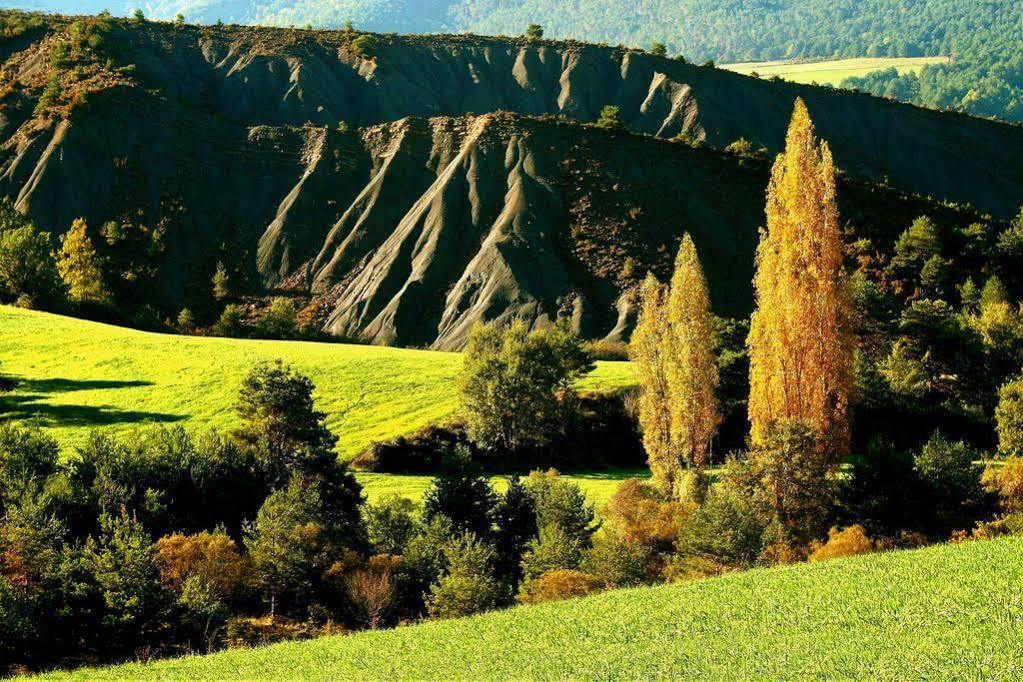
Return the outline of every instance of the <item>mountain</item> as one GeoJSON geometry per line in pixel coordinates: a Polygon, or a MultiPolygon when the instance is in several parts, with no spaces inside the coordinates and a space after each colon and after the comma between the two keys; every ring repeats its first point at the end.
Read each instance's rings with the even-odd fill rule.
{"type": "Polygon", "coordinates": [[[519,35],[529,23],[541,23],[549,36],[647,47],[657,40],[665,43],[669,52],[683,54],[697,62],[712,58],[720,62],[845,57],[876,57],[949,56],[949,63],[929,65],[919,73],[900,74],[894,70],[868,80],[852,79],[843,85],[932,107],[958,109],[981,115],[1023,122],[1023,57],[1017,47],[1023,27],[1023,4],[1009,0],[659,0],[567,0],[556,4],[534,0],[115,0],[109,3],[92,0],[21,0],[15,7],[52,11],[94,13],[106,7],[119,14],[128,14],[138,5],[154,18],[170,21],[180,12],[190,21],[209,24],[218,22],[339,28],[349,19],[360,29],[388,32],[461,32],[519,35]]]}
{"type": "Polygon", "coordinates": [[[742,137],[779,152],[794,98],[802,95],[845,173],[840,191],[844,215],[859,232],[891,240],[922,212],[962,225],[979,217],[973,210],[940,205],[917,194],[972,205],[1001,219],[1012,215],[1023,197],[1023,128],[901,105],[863,95],[754,79],[638,52],[576,43],[454,36],[368,36],[346,33],[228,27],[191,27],[107,20],[52,19],[3,43],[8,81],[0,106],[0,190],[45,228],[59,233],[81,215],[95,228],[113,220],[131,237],[102,247],[132,275],[118,284],[121,297],[169,311],[210,306],[210,278],[219,259],[258,291],[280,289],[305,297],[322,328],[338,335],[406,345],[458,348],[475,320],[521,316],[539,323],[565,315],[588,337],[619,336],[631,322],[631,288],[649,268],[664,275],[683,230],[692,232],[708,270],[713,299],[720,313],[747,314],[752,306],[750,276],[769,168],[767,161],[665,140],[680,134],[718,148],[742,137]],[[588,126],[606,103],[616,105],[632,133],[588,126]],[[53,66],[75,35],[88,35],[74,66],[53,66]]]}

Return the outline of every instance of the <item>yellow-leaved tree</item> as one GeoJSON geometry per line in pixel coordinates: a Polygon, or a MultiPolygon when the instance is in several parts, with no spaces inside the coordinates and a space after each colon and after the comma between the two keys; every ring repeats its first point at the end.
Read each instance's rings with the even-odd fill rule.
{"type": "Polygon", "coordinates": [[[61,246],[55,255],[57,269],[68,290],[68,295],[71,300],[80,303],[100,303],[107,300],[107,293],[103,285],[102,276],[98,256],[87,233],[87,222],[80,218],[73,221],[71,228],[60,238],[61,246]]]}
{"type": "Polygon", "coordinates": [[[670,339],[669,389],[671,397],[672,429],[675,434],[682,462],[690,466],[703,466],[708,463],[711,443],[721,421],[716,392],[718,378],[712,328],[709,293],[704,273],[691,237],[685,234],[677,256],[667,304],[670,339]]]}
{"type": "Polygon", "coordinates": [[[709,295],[705,278],[693,241],[687,233],[682,240],[669,291],[649,274],[642,289],[642,307],[632,341],[632,354],[638,370],[642,392],[640,400],[640,420],[649,463],[656,485],[667,494],[677,497],[684,494],[683,473],[686,468],[703,466],[708,463],[711,443],[721,419],[716,393],[718,378],[714,348],[709,295]]]}
{"type": "Polygon", "coordinates": [[[749,336],[750,376],[749,415],[753,445],[763,445],[773,423],[799,421],[817,433],[818,442],[839,457],[849,448],[849,404],[854,381],[854,338],[852,330],[850,293],[843,264],[843,251],[837,206],[834,163],[827,142],[818,142],[805,102],[797,98],[786,140],[786,149],[775,161],[767,196],[767,225],[758,247],[755,279],[756,305],[749,336]]]}

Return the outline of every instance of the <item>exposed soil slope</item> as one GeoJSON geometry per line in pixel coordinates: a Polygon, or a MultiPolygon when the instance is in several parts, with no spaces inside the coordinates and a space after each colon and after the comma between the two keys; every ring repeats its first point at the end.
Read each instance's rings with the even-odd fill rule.
{"type": "Polygon", "coordinates": [[[685,131],[718,147],[743,136],[778,150],[795,95],[802,95],[849,178],[841,192],[846,216],[860,228],[894,237],[916,214],[953,212],[891,190],[859,183],[887,178],[898,189],[967,202],[1004,217],[1023,199],[1023,129],[924,110],[863,96],[763,81],[634,52],[571,43],[534,43],[473,37],[379,37],[370,57],[357,54],[351,34],[263,29],[173,27],[115,22],[110,53],[135,69],[95,66],[63,79],[63,96],[41,114],[35,107],[51,71],[46,58],[68,27],[54,19],[46,30],[7,50],[6,87],[0,119],[0,189],[48,230],[61,231],[76,217],[146,224],[164,236],[153,300],[170,311],[207,296],[216,259],[239,258],[262,286],[285,288],[315,297],[326,330],[383,342],[456,349],[476,320],[522,316],[540,323],[568,315],[587,336],[619,335],[629,324],[628,288],[650,268],[664,275],[682,231],[694,233],[719,312],[748,313],[754,244],[762,215],[768,163],[658,140],[685,131]],[[594,129],[549,114],[589,121],[608,103],[619,105],[627,125],[646,136],[594,129]],[[534,115],[485,114],[499,109],[534,115]]]}

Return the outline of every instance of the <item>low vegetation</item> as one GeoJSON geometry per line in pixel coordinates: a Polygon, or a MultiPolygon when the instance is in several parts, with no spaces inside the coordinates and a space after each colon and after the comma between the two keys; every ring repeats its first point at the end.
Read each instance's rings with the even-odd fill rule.
{"type": "Polygon", "coordinates": [[[1015,625],[1019,617],[1018,590],[1023,540],[1010,538],[763,570],[671,586],[615,591],[577,600],[509,610],[478,617],[219,654],[53,675],[53,679],[250,679],[254,677],[398,679],[427,677],[445,679],[596,678],[627,671],[630,677],[688,679],[900,679],[920,676],[934,680],[1012,677],[1019,664],[1015,625]]]}

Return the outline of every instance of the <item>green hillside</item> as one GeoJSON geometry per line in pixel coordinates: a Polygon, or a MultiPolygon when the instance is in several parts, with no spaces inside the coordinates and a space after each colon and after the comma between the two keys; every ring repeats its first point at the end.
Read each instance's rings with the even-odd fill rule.
{"type": "MultiPolygon", "coordinates": [[[[318,407],[328,414],[328,426],[340,437],[339,452],[347,460],[374,441],[388,439],[449,418],[457,406],[452,383],[460,364],[459,354],[358,345],[189,337],[155,334],[9,307],[0,307],[0,359],[4,371],[21,381],[15,393],[0,399],[3,419],[33,419],[67,447],[80,442],[93,427],[120,433],[146,423],[181,424],[190,429],[233,426],[236,419],[233,406],[242,377],[259,360],[283,359],[311,377],[317,386],[318,407]]],[[[602,389],[629,384],[632,375],[627,363],[599,363],[597,370],[584,383],[583,388],[602,389]]]]}
{"type": "Polygon", "coordinates": [[[805,679],[935,680],[1014,679],[1023,662],[1019,633],[1023,620],[1023,539],[1009,538],[742,573],[721,578],[663,587],[615,591],[586,599],[509,610],[471,618],[226,653],[51,676],[55,679],[537,679],[604,679],[625,673],[629,678],[798,680],[805,679]]]}

